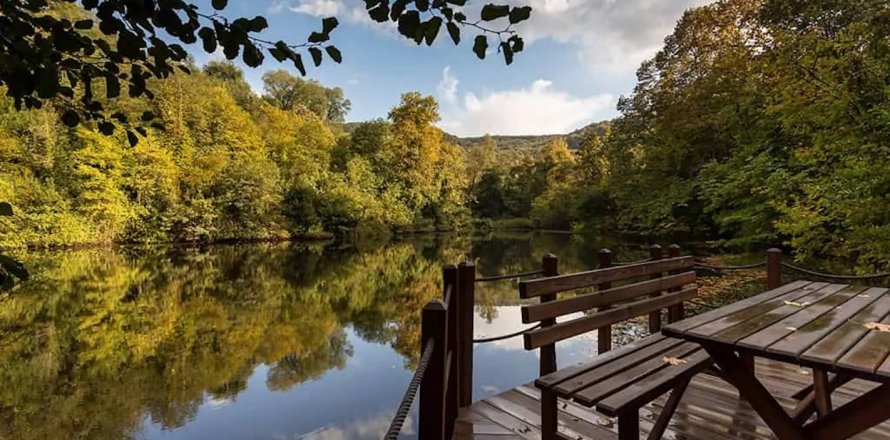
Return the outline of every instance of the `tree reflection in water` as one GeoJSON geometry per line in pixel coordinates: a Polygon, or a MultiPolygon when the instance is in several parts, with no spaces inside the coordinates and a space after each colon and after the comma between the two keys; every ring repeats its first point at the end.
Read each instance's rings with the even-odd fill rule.
{"type": "MultiPolygon", "coordinates": [[[[245,390],[249,378],[259,365],[267,365],[266,386],[270,391],[285,391],[305,382],[321,380],[327,371],[343,368],[354,350],[346,335],[348,329],[364,341],[388,345],[404,359],[404,368],[413,369],[419,344],[419,311],[425,302],[438,296],[442,264],[473,256],[481,272],[491,274],[534,269],[543,253],[557,252],[566,271],[592,266],[596,248],[570,236],[497,235],[480,237],[433,235],[382,244],[338,246],[328,244],[224,245],[201,248],[146,247],[40,252],[25,255],[34,277],[0,299],[0,439],[117,439],[137,436],[145,418],[167,430],[183,426],[195,418],[203,402],[233,399],[245,390]]],[[[478,310],[482,316],[492,319],[496,305],[517,303],[514,283],[507,282],[480,288],[478,310]]]]}

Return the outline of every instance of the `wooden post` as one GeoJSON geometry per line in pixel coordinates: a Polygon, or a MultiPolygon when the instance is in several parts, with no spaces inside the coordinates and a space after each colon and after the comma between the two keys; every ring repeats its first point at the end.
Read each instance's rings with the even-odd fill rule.
{"type": "MultiPolygon", "coordinates": [[[[649,330],[651,334],[655,334],[661,330],[661,310],[660,310],[649,313],[649,330]]],[[[650,259],[654,261],[663,259],[663,254],[661,246],[656,244],[650,247],[650,259]]],[[[652,275],[652,279],[660,278],[662,274],[658,273],[652,275]]],[[[650,295],[652,297],[657,297],[661,295],[661,292],[657,292],[650,295]]]]}
{"type": "MultiPolygon", "coordinates": [[[[598,329],[597,336],[598,354],[604,353],[611,350],[611,338],[612,340],[611,324],[598,329]]],[[[607,268],[612,266],[612,252],[608,249],[603,248],[598,252],[598,263],[599,268],[607,268]]],[[[600,291],[608,289],[612,287],[612,283],[602,283],[597,285],[597,290],[600,291]]],[[[603,311],[612,307],[608,305],[598,308],[598,311],[603,311]]]]}
{"type": "Polygon", "coordinates": [[[774,289],[780,287],[782,284],[781,276],[782,262],[782,253],[780,249],[776,248],[771,248],[767,250],[767,289],[774,289]]]}
{"type": "Polygon", "coordinates": [[[445,355],[447,348],[447,312],[445,303],[440,300],[435,300],[426,304],[422,312],[421,333],[422,354],[426,349],[427,344],[432,342],[434,345],[429,364],[422,380],[419,392],[419,427],[418,436],[420,440],[443,440],[445,436],[445,394],[446,390],[445,377],[445,355]]]}
{"type": "MultiPolygon", "coordinates": [[[[540,361],[539,376],[543,376],[555,372],[557,368],[555,344],[550,344],[540,347],[540,361]]],[[[558,259],[554,254],[549,254],[543,257],[542,262],[543,276],[548,277],[558,275],[558,259]]],[[[550,294],[546,295],[542,295],[540,300],[542,303],[547,302],[554,301],[558,298],[556,294],[550,294]]],[[[556,324],[555,317],[541,321],[541,327],[544,328],[552,326],[556,324]]]]}
{"type": "Polygon", "coordinates": [[[460,374],[460,352],[458,345],[460,338],[460,330],[458,320],[458,311],[460,310],[459,273],[456,265],[445,265],[443,269],[443,294],[447,309],[446,318],[447,322],[446,326],[447,330],[446,345],[447,349],[445,360],[448,364],[446,377],[447,379],[445,395],[445,438],[450,439],[453,435],[453,427],[458,411],[458,378],[460,374]]]}
{"type": "Polygon", "coordinates": [[[460,365],[459,370],[460,371],[458,389],[458,404],[462,407],[471,405],[473,400],[473,349],[474,323],[475,297],[475,266],[473,262],[461,262],[458,268],[459,274],[459,290],[460,294],[459,309],[457,313],[460,339],[458,345],[460,365]]]}
{"type": "MultiPolygon", "coordinates": [[[[685,314],[684,305],[682,302],[668,308],[668,322],[672,323],[685,319],[685,314]]],[[[673,258],[682,256],[680,246],[676,244],[673,244],[668,247],[668,254],[669,258],[673,258]]],[[[680,286],[675,288],[669,289],[669,292],[680,291],[680,286]]],[[[679,271],[670,271],[671,275],[679,273],[679,271]]]]}

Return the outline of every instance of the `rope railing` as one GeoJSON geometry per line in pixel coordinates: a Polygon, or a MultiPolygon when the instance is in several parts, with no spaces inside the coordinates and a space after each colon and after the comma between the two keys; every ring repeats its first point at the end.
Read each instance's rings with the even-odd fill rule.
{"type": "Polygon", "coordinates": [[[695,261],[695,267],[719,271],[747,270],[768,265],[766,261],[744,265],[724,266],[716,265],[712,265],[699,261],[695,261]]]}
{"type": "Polygon", "coordinates": [[[628,265],[639,264],[651,261],[654,261],[650,258],[646,258],[641,260],[625,262],[612,262],[611,264],[614,266],[624,266],[628,265]]]}
{"type": "Polygon", "coordinates": [[[537,270],[535,271],[525,272],[513,274],[507,274],[475,278],[475,282],[490,282],[503,280],[520,278],[524,277],[540,275],[545,272],[542,270],[537,270]]]}
{"type": "Polygon", "coordinates": [[[535,330],[541,327],[540,323],[529,328],[512,333],[504,335],[494,337],[490,337],[475,339],[473,339],[473,343],[483,343],[494,342],[502,340],[508,339],[522,335],[533,330],[535,330]]]}
{"type": "Polygon", "coordinates": [[[873,274],[859,275],[843,275],[831,274],[808,269],[788,263],[783,262],[781,267],[807,275],[826,279],[843,280],[865,280],[886,278],[890,277],[890,272],[886,272],[873,274]]]}
{"type": "Polygon", "coordinates": [[[396,440],[400,433],[421,384],[425,372],[429,364],[433,351],[435,343],[435,339],[430,339],[425,348],[412,378],[386,434],[383,440],[396,440]]]}

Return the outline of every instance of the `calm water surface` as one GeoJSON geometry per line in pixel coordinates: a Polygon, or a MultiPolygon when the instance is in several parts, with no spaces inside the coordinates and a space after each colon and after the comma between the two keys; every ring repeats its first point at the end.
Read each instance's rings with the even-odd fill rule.
{"type": "MultiPolygon", "coordinates": [[[[0,439],[379,439],[386,430],[413,371],[419,346],[419,311],[425,302],[439,295],[442,264],[473,258],[482,276],[538,269],[541,256],[549,252],[558,254],[563,272],[594,267],[597,249],[611,244],[564,235],[502,233],[485,236],[431,235],[385,243],[346,245],[322,244],[231,245],[190,248],[141,247],[48,252],[23,255],[34,277],[0,299],[0,439]]],[[[537,355],[523,350],[521,338],[475,346],[475,395],[477,399],[533,380],[537,371],[537,355]]],[[[479,287],[474,333],[478,336],[502,335],[521,329],[515,283],[508,281],[479,287]]],[[[558,345],[559,364],[569,365],[595,354],[594,336],[583,336],[558,345]]],[[[618,249],[619,256],[629,259],[644,255],[637,249],[618,249]]],[[[416,428],[412,415],[404,431],[409,439],[416,428]]]]}

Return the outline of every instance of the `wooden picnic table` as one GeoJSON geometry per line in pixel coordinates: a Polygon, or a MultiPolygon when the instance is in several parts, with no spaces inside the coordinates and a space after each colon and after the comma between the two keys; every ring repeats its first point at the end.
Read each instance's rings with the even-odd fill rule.
{"type": "Polygon", "coordinates": [[[890,333],[884,324],[890,324],[890,294],[886,288],[864,287],[806,281],[797,281],[732,304],[667,326],[662,330],[665,335],[698,343],[709,353],[725,379],[738,389],[740,396],[747,400],[780,440],[839,440],[849,438],[890,418],[890,333]],[[751,360],[755,357],[767,358],[811,368],[813,372],[813,386],[793,412],[786,412],[757,378],[751,360]],[[831,392],[853,378],[875,382],[875,387],[837,409],[832,409],[831,392]],[[819,416],[813,421],[809,421],[814,412],[819,416]]]}

